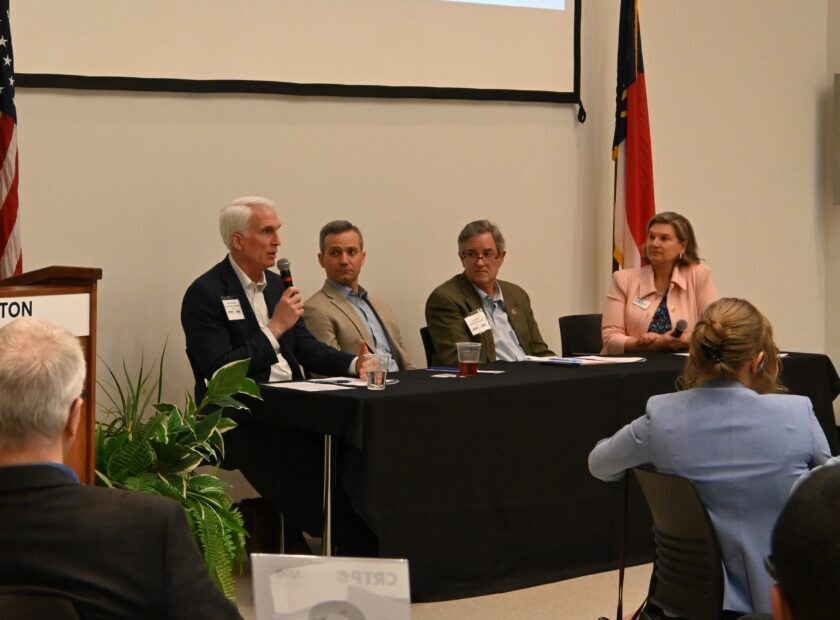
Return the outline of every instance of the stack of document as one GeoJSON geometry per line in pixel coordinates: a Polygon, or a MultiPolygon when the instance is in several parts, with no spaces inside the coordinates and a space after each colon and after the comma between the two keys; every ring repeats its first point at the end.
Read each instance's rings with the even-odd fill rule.
{"type": "Polygon", "coordinates": [[[531,361],[557,365],[572,366],[605,365],[608,364],[620,364],[640,362],[646,361],[644,357],[611,357],[592,355],[587,356],[569,357],[542,357],[528,356],[527,361],[531,361]]]}

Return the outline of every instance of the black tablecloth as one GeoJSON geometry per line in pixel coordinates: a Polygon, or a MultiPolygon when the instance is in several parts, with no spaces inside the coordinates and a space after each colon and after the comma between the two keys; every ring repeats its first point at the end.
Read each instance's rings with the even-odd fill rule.
{"type": "MultiPolygon", "coordinates": [[[[354,508],[378,536],[380,557],[402,557],[410,560],[412,598],[416,600],[443,600],[510,590],[617,567],[623,483],[603,483],[589,476],[586,457],[596,442],[642,414],[650,395],[672,391],[685,358],[661,353],[642,363],[583,367],[559,367],[533,363],[484,365],[480,368],[505,370],[501,375],[480,374],[472,379],[437,379],[424,370],[394,374],[401,381],[381,392],[359,389],[313,393],[265,388],[265,405],[253,412],[259,423],[287,425],[343,438],[350,447],[338,476],[354,508]]],[[[840,392],[840,379],[827,356],[792,353],[784,361],[784,379],[792,393],[810,396],[833,453],[838,453],[838,443],[831,403],[840,392]]],[[[649,517],[640,494],[631,491],[627,563],[650,561],[652,547],[649,517]]]]}

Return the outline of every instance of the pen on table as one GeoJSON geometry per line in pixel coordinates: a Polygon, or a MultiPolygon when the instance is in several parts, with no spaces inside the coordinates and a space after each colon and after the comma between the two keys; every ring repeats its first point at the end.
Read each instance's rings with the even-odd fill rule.
{"type": "Polygon", "coordinates": [[[425,369],[429,371],[440,372],[459,372],[459,368],[451,367],[429,367],[425,369]]]}
{"type": "Polygon", "coordinates": [[[313,379],[308,381],[313,383],[328,384],[346,384],[352,381],[349,379],[327,379],[321,380],[317,379],[313,379]]]}

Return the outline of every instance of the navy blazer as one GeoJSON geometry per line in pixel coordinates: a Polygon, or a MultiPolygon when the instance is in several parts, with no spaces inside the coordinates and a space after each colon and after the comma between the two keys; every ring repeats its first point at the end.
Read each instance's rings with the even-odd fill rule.
{"type": "Polygon", "coordinates": [[[89,620],[166,618],[171,619],[242,619],[236,608],[213,583],[191,533],[184,510],[178,503],[166,498],[139,492],[103,488],[77,484],[68,472],[49,464],[33,464],[0,468],[0,591],[19,589],[34,593],[55,593],[71,600],[82,617],[89,620]]]}
{"type": "MultiPolygon", "coordinates": [[[[259,382],[268,381],[271,366],[277,362],[276,354],[267,336],[262,332],[244,289],[227,256],[222,261],[194,281],[186,291],[181,307],[181,322],[185,334],[187,350],[196,380],[195,391],[196,401],[200,401],[206,391],[204,380],[210,378],[217,369],[230,362],[242,359],[251,359],[248,376],[259,382]],[[245,319],[229,321],[221,299],[227,297],[239,299],[245,319]]],[[[295,379],[302,379],[301,365],[312,372],[327,376],[346,375],[354,356],[334,349],[318,341],[309,331],[301,319],[279,338],[280,352],[289,364],[295,379]]],[[[267,285],[263,292],[270,317],[285,290],[280,275],[266,270],[267,285]]]]}

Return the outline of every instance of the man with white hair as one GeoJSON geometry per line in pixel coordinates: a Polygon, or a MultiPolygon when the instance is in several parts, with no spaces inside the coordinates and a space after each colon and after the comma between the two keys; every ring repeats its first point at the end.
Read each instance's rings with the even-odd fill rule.
{"type": "Polygon", "coordinates": [[[69,599],[83,618],[240,618],[235,607],[212,582],[191,533],[182,507],[172,500],[143,493],[81,485],[73,471],[61,463],[77,433],[83,401],[84,361],[79,341],[64,330],[35,319],[19,319],[0,329],[0,592],[18,590],[37,597],[53,595],[69,599]]]}
{"type": "MultiPolygon", "coordinates": [[[[222,209],[219,222],[221,236],[230,253],[223,260],[193,282],[186,292],[182,303],[181,320],[186,338],[187,351],[196,381],[195,396],[198,401],[206,392],[205,381],[220,367],[234,360],[250,359],[249,376],[258,382],[303,379],[301,367],[318,374],[328,376],[359,374],[362,354],[367,350],[361,341],[358,357],[339,351],[317,340],[300,319],[303,314],[303,299],[297,286],[286,286],[279,275],[269,270],[275,263],[280,242],[280,221],[271,200],[252,196],[237,199],[222,209]]],[[[323,475],[323,441],[320,436],[277,426],[257,425],[249,417],[232,413],[239,426],[225,434],[226,466],[238,468],[274,509],[283,513],[286,536],[294,551],[306,551],[300,530],[317,533],[321,525],[321,492],[319,483],[323,475]]]]}

